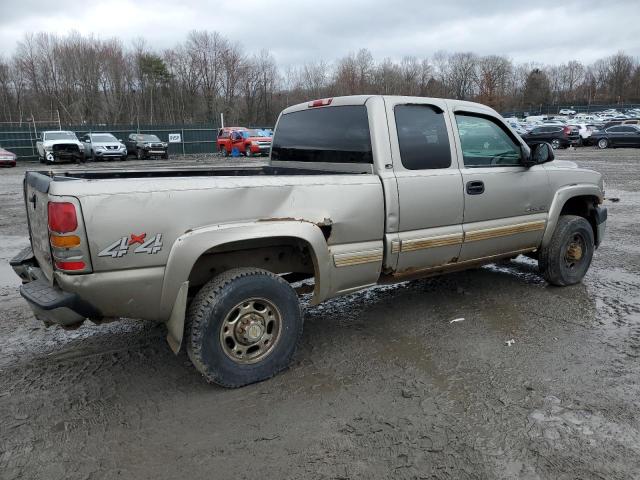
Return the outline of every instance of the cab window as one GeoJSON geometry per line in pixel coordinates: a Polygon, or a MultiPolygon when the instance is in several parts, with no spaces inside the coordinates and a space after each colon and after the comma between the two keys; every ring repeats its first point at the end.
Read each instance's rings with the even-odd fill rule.
{"type": "Polygon", "coordinates": [[[451,164],[451,155],[448,134],[443,111],[427,105],[399,105],[394,108],[401,162],[406,169],[413,170],[448,168],[451,164]]]}
{"type": "Polygon", "coordinates": [[[519,144],[496,122],[486,117],[468,114],[455,114],[461,144],[465,167],[486,167],[521,166],[521,149],[519,144]]]}

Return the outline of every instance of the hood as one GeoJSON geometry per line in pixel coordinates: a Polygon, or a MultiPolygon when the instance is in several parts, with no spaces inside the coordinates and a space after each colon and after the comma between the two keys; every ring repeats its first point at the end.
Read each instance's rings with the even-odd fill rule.
{"type": "Polygon", "coordinates": [[[270,142],[272,141],[272,137],[259,137],[249,136],[251,137],[247,137],[246,140],[255,141],[266,141],[270,142]]]}
{"type": "Polygon", "coordinates": [[[77,140],[67,139],[64,139],[60,140],[48,140],[43,142],[43,146],[61,145],[64,144],[82,145],[84,148],[84,146],[81,142],[77,140]]]}
{"type": "Polygon", "coordinates": [[[93,148],[106,147],[114,147],[121,148],[125,146],[120,142],[116,141],[102,142],[95,142],[95,141],[91,143],[91,144],[93,148]]]}
{"type": "Polygon", "coordinates": [[[577,163],[573,162],[574,161],[562,160],[557,160],[557,159],[550,162],[547,165],[550,167],[561,168],[565,169],[569,168],[573,169],[577,169],[578,167],[577,163]]]}
{"type": "Polygon", "coordinates": [[[15,159],[18,156],[15,154],[5,149],[0,147],[0,156],[3,157],[10,156],[15,159]]]}

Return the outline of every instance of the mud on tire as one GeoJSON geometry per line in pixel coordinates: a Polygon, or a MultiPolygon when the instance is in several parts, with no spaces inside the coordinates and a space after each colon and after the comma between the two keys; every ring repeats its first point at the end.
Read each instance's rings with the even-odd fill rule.
{"type": "Polygon", "coordinates": [[[590,223],[583,217],[571,215],[562,215],[559,219],[549,245],[541,249],[539,253],[539,269],[544,278],[550,283],[557,286],[564,286],[579,283],[585,275],[590,265],[594,251],[594,234],[590,223]]]}
{"type": "Polygon", "coordinates": [[[260,269],[241,268],[227,271],[214,278],[202,287],[193,300],[187,312],[186,338],[188,355],[197,370],[201,372],[208,382],[215,383],[224,387],[235,388],[268,379],[288,367],[302,335],[303,319],[297,295],[287,282],[273,273],[260,269]],[[252,337],[241,336],[250,331],[254,332],[252,337]],[[280,319],[277,327],[272,319],[280,319]]]}

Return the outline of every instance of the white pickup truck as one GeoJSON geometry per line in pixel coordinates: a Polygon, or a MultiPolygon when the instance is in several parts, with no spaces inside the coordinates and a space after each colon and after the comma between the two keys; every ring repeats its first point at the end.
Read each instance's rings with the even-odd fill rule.
{"type": "Polygon", "coordinates": [[[268,378],[287,367],[302,333],[303,319],[298,298],[305,285],[312,288],[312,304],[377,284],[446,273],[525,254],[538,258],[542,275],[553,285],[570,285],[582,280],[605,231],[604,187],[600,174],[554,159],[549,144],[540,143],[530,149],[493,109],[464,101],[411,97],[355,96],[312,101],[285,109],[277,120],[269,166],[246,168],[175,168],[136,170],[127,169],[27,172],[24,190],[32,246],[10,262],[24,283],[20,292],[44,322],[72,326],[87,319],[97,322],[123,317],[160,321],[167,325],[169,343],[176,353],[184,343],[192,362],[208,381],[233,388],[268,378]]]}

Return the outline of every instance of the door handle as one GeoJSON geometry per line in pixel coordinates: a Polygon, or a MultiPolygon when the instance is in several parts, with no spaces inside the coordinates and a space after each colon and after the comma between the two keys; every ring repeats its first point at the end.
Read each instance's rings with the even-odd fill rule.
{"type": "Polygon", "coordinates": [[[478,195],[484,193],[485,188],[484,183],[483,181],[471,181],[466,183],[466,193],[470,195],[478,195]]]}

